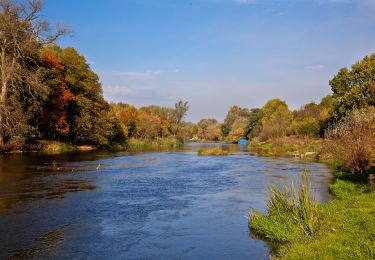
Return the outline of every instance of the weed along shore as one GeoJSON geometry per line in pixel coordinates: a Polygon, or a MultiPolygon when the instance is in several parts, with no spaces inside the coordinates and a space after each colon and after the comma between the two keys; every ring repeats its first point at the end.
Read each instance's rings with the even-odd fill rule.
{"type": "Polygon", "coordinates": [[[369,185],[367,175],[357,176],[350,173],[337,172],[336,181],[329,187],[331,194],[335,197],[330,201],[323,204],[318,204],[315,198],[316,194],[312,191],[308,173],[304,171],[302,179],[291,184],[291,187],[271,188],[271,195],[266,204],[267,210],[265,216],[254,209],[249,216],[249,227],[252,233],[259,238],[269,242],[274,251],[273,259],[374,259],[375,255],[375,224],[374,220],[375,212],[375,188],[369,185]]]}

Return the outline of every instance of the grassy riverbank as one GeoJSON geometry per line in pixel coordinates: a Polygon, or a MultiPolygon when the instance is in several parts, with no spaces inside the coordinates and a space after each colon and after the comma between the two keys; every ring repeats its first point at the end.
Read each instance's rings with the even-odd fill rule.
{"type": "Polygon", "coordinates": [[[308,207],[303,208],[303,202],[306,197],[298,197],[299,210],[296,216],[293,212],[293,208],[286,206],[286,198],[290,201],[289,194],[282,194],[278,197],[272,196],[267,205],[268,209],[267,215],[262,215],[256,212],[252,213],[249,219],[249,224],[253,233],[274,245],[276,254],[273,256],[277,259],[375,259],[375,191],[366,182],[366,178],[359,178],[355,175],[349,174],[339,174],[335,183],[330,186],[330,190],[335,197],[332,201],[317,206],[315,212],[311,202],[308,207]],[[313,224],[311,229],[306,228],[306,221],[313,224]],[[312,216],[316,213],[316,219],[312,216]]]}
{"type": "Polygon", "coordinates": [[[322,148],[322,144],[323,140],[318,138],[308,137],[286,136],[279,138],[272,139],[262,142],[257,139],[253,140],[248,143],[248,147],[251,153],[261,156],[289,156],[291,157],[296,156],[306,158],[317,158],[322,148]]]}
{"type": "Polygon", "coordinates": [[[146,139],[142,139],[130,138],[127,142],[126,146],[126,150],[131,151],[153,150],[164,149],[176,149],[182,147],[183,143],[175,138],[172,137],[170,138],[146,139]]]}

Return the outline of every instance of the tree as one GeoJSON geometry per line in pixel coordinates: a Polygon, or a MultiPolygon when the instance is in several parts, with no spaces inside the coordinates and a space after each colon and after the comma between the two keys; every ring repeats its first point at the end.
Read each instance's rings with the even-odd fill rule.
{"type": "Polygon", "coordinates": [[[293,116],[292,112],[289,110],[287,104],[279,99],[272,99],[265,104],[262,109],[262,128],[261,135],[262,139],[266,139],[284,136],[286,133],[287,129],[291,123],[293,116]]]}
{"type": "Polygon", "coordinates": [[[67,116],[71,126],[67,139],[69,141],[76,144],[91,144],[103,146],[110,146],[112,142],[120,143],[124,142],[125,135],[119,121],[116,117],[111,117],[110,108],[109,104],[104,100],[101,85],[99,81],[99,77],[93,72],[87,63],[85,57],[79,54],[75,49],[70,47],[63,49],[57,46],[50,45],[45,51],[57,57],[64,67],[63,80],[69,91],[74,95],[74,100],[71,100],[67,109],[67,116]]]}
{"type": "Polygon", "coordinates": [[[38,101],[42,100],[46,93],[46,90],[39,77],[38,69],[39,61],[39,52],[44,45],[51,43],[60,36],[68,31],[62,27],[53,33],[48,23],[39,19],[42,6],[41,1],[31,0],[26,4],[16,1],[4,0],[0,0],[0,107],[0,146],[14,137],[26,135],[30,128],[27,123],[33,113],[39,109],[40,105],[38,101]]]}
{"type": "Polygon", "coordinates": [[[175,135],[177,135],[183,119],[187,113],[188,109],[189,109],[188,102],[185,102],[181,100],[175,104],[175,107],[173,113],[173,124],[171,128],[172,131],[171,132],[175,135]]]}
{"type": "Polygon", "coordinates": [[[333,92],[334,106],[333,117],[333,121],[337,121],[349,114],[352,109],[359,109],[375,105],[375,53],[369,56],[366,56],[360,61],[351,66],[351,70],[343,68],[337,73],[329,83],[333,92]]]}
{"type": "Polygon", "coordinates": [[[244,130],[244,135],[248,138],[250,139],[256,137],[254,136],[258,135],[261,129],[262,110],[258,108],[255,108],[250,110],[250,115],[249,113],[248,120],[246,126],[244,130]]]}
{"type": "Polygon", "coordinates": [[[201,119],[197,124],[197,136],[199,140],[208,141],[220,141],[222,138],[221,130],[221,126],[219,122],[215,119],[201,119]]]}
{"type": "Polygon", "coordinates": [[[239,117],[246,118],[248,117],[250,113],[248,109],[247,108],[243,108],[236,106],[231,106],[226,116],[222,125],[222,132],[224,137],[228,136],[228,135],[232,129],[232,126],[234,123],[239,117]]]}
{"type": "Polygon", "coordinates": [[[247,125],[248,120],[244,117],[238,117],[234,122],[231,127],[231,130],[226,138],[226,141],[233,143],[235,143],[239,141],[241,139],[245,137],[245,131],[244,131],[247,125]]]}
{"type": "Polygon", "coordinates": [[[68,111],[70,104],[74,99],[74,96],[68,87],[64,79],[64,65],[59,61],[55,55],[47,51],[42,54],[42,61],[45,68],[42,71],[43,79],[50,89],[48,98],[44,105],[40,118],[40,130],[44,137],[53,138],[66,138],[69,134],[71,130],[71,122],[68,117],[68,111]]]}
{"type": "Polygon", "coordinates": [[[129,137],[134,137],[136,134],[136,130],[137,118],[138,110],[134,106],[122,103],[117,103],[119,104],[111,104],[110,107],[111,107],[110,112],[112,116],[116,117],[119,121],[121,127],[126,137],[131,138],[129,137]]]}

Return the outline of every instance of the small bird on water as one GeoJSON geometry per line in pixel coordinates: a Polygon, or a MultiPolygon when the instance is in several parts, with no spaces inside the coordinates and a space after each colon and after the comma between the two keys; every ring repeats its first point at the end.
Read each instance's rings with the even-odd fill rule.
{"type": "Polygon", "coordinates": [[[101,166],[101,164],[99,163],[96,168],[96,170],[99,170],[101,166]]]}

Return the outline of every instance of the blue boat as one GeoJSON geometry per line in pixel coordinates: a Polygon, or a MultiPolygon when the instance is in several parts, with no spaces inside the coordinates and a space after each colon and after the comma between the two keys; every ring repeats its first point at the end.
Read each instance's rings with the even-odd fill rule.
{"type": "Polygon", "coordinates": [[[238,144],[246,144],[248,141],[246,139],[242,139],[238,141],[238,144]]]}

